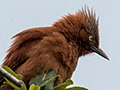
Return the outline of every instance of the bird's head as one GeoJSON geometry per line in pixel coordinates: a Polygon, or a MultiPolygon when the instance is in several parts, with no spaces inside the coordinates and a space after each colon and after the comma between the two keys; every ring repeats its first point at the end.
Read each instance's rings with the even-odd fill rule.
{"type": "Polygon", "coordinates": [[[88,54],[92,52],[96,52],[97,53],[103,57],[109,60],[107,56],[99,47],[99,34],[98,23],[99,19],[95,17],[97,16],[96,15],[94,11],[93,12],[93,8],[91,11],[87,8],[85,6],[85,9],[79,10],[75,15],[71,14],[69,14],[64,17],[53,24],[54,27],[58,27],[57,28],[56,30],[63,34],[65,38],[66,38],[68,42],[73,42],[77,44],[78,48],[79,55],[77,56],[80,56],[88,54]]]}
{"type": "Polygon", "coordinates": [[[85,9],[85,11],[83,8],[81,12],[79,12],[77,13],[82,15],[82,17],[83,27],[81,29],[79,33],[80,39],[80,44],[82,47],[82,51],[81,55],[83,55],[93,52],[95,52],[101,56],[107,59],[108,61],[109,59],[106,54],[102,51],[103,50],[99,48],[99,34],[98,23],[99,19],[97,18],[96,17],[95,11],[94,13],[92,8],[91,12],[89,9],[85,9]]]}

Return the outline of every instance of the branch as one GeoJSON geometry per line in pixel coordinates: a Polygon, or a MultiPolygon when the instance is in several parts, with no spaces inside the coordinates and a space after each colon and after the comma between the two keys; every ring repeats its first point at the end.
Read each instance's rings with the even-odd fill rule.
{"type": "Polygon", "coordinates": [[[0,73],[11,82],[15,84],[16,86],[21,87],[23,86],[23,84],[21,80],[19,80],[15,77],[9,73],[0,66],[0,73]]]}

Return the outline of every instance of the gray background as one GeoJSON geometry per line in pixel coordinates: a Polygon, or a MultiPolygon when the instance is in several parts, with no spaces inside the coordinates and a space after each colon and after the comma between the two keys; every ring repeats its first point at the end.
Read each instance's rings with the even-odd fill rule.
{"type": "Polygon", "coordinates": [[[50,26],[56,21],[62,17],[60,16],[68,15],[66,14],[71,13],[73,14],[79,9],[86,4],[88,6],[91,8],[93,7],[100,19],[99,23],[100,35],[100,47],[106,52],[110,59],[110,61],[108,61],[94,53],[86,56],[84,57],[80,57],[79,60],[77,68],[72,77],[72,79],[74,82],[74,86],[78,85],[79,86],[83,86],[91,90],[120,90],[120,55],[120,36],[119,38],[120,32],[120,0],[63,0],[14,0],[0,0],[0,63],[2,63],[4,58],[6,54],[6,50],[8,49],[12,42],[11,37],[19,32],[29,28],[45,26],[50,26]]]}

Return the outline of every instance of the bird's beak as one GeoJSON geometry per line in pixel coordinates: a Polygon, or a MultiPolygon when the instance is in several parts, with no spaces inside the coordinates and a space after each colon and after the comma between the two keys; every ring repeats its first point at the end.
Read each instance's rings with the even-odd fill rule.
{"type": "Polygon", "coordinates": [[[101,56],[107,59],[108,61],[109,59],[106,54],[102,51],[103,50],[94,46],[92,46],[92,50],[101,56]]]}

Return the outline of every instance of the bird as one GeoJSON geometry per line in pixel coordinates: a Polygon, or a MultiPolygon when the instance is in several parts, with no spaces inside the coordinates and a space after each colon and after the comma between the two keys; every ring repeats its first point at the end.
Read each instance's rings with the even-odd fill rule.
{"type": "MultiPolygon", "coordinates": [[[[2,65],[0,66],[7,66],[11,68],[15,73],[20,74],[22,75],[22,79],[28,87],[28,84],[31,79],[50,71],[51,70],[58,70],[58,74],[62,77],[57,77],[57,78],[54,85],[55,86],[62,83],[72,76],[72,75],[76,68],[78,62],[78,58],[86,55],[95,52],[106,59],[109,60],[109,58],[99,46],[99,19],[96,15],[95,11],[92,9],[88,9],[90,8],[86,7],[79,10],[74,14],[69,13],[61,18],[62,19],[59,19],[50,26],[46,27],[37,27],[28,29],[21,32],[12,37],[14,40],[7,52],[7,54],[2,65]]],[[[8,85],[3,83],[4,80],[2,75],[0,75],[0,90],[14,90],[8,85]]]]}

